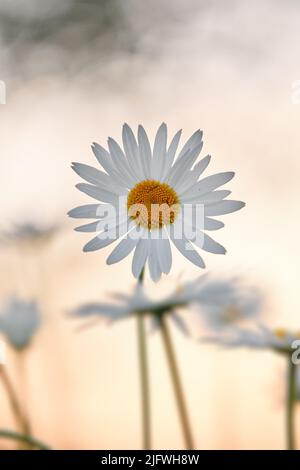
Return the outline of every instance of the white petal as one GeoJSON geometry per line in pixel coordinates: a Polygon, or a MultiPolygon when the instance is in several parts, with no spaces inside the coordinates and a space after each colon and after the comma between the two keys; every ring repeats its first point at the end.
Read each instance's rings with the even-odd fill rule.
{"type": "Polygon", "coordinates": [[[99,144],[94,142],[92,146],[91,147],[94,154],[100,164],[107,173],[110,173],[110,170],[114,168],[113,163],[112,165],[111,158],[109,152],[100,145],[99,144]]]}
{"type": "Polygon", "coordinates": [[[73,209],[68,212],[68,216],[74,218],[97,218],[97,214],[99,210],[99,206],[102,204],[86,204],[88,205],[79,206],[73,209]]]}
{"type": "Polygon", "coordinates": [[[197,163],[193,169],[193,173],[196,180],[197,181],[200,176],[205,170],[209,164],[212,156],[208,155],[202,159],[197,163]]]}
{"type": "Polygon", "coordinates": [[[214,216],[223,215],[229,213],[234,212],[244,207],[245,203],[241,201],[229,200],[225,200],[209,205],[205,206],[205,216],[214,216]]]}
{"type": "Polygon", "coordinates": [[[139,240],[134,253],[132,264],[132,272],[134,276],[134,277],[138,278],[140,275],[145,265],[148,256],[149,248],[149,240],[141,238],[139,240]]]}
{"type": "Polygon", "coordinates": [[[175,135],[172,140],[168,148],[166,156],[166,160],[164,169],[162,177],[162,181],[163,180],[167,177],[173,163],[175,157],[179,142],[181,136],[182,130],[179,130],[175,135]]]}
{"type": "Polygon", "coordinates": [[[235,173],[233,172],[222,172],[224,173],[220,173],[209,176],[199,181],[198,186],[199,184],[199,193],[202,194],[206,193],[215,189],[223,185],[228,182],[234,177],[235,173]]]}
{"type": "Polygon", "coordinates": [[[139,125],[138,130],[138,139],[140,156],[142,168],[143,169],[142,173],[144,178],[147,179],[151,174],[151,165],[152,155],[150,143],[147,135],[145,130],[143,126],[139,125]]]}
{"type": "Polygon", "coordinates": [[[188,240],[184,238],[180,239],[178,237],[178,239],[173,236],[171,232],[169,232],[172,241],[175,246],[181,254],[194,264],[202,268],[205,268],[205,264],[203,260],[199,254],[196,251],[192,245],[188,240]]]}
{"type": "Polygon", "coordinates": [[[72,163],[72,168],[77,174],[90,183],[94,185],[98,185],[103,188],[107,190],[107,189],[119,195],[126,194],[126,189],[116,184],[109,175],[88,165],[83,164],[79,163],[72,163]]]}
{"type": "Polygon", "coordinates": [[[100,164],[103,168],[115,181],[118,184],[122,187],[124,186],[128,187],[129,186],[129,182],[123,178],[119,171],[119,169],[115,167],[115,166],[108,151],[106,150],[101,146],[97,143],[93,143],[92,148],[93,152],[100,164]]]}
{"type": "Polygon", "coordinates": [[[197,239],[191,241],[197,246],[205,251],[217,254],[224,254],[226,253],[226,249],[221,245],[215,241],[205,233],[203,233],[201,239],[203,236],[203,240],[199,243],[198,244],[197,239]]]}
{"type": "Polygon", "coordinates": [[[176,161],[174,165],[171,169],[169,174],[166,178],[166,181],[172,186],[176,188],[176,184],[178,184],[181,180],[185,178],[185,172],[191,168],[199,154],[203,145],[201,144],[186,152],[186,153],[181,159],[176,161]]]}
{"type": "Polygon", "coordinates": [[[106,263],[109,265],[116,263],[127,257],[136,246],[138,242],[138,238],[132,238],[128,236],[123,239],[120,242],[114,249],[111,253],[107,259],[106,263]]]}
{"type": "Polygon", "coordinates": [[[83,251],[86,252],[95,251],[103,248],[107,246],[115,241],[115,239],[107,237],[107,238],[102,237],[101,239],[100,235],[97,235],[96,237],[91,240],[84,246],[83,251]]]}
{"type": "Polygon", "coordinates": [[[99,220],[96,221],[88,224],[87,224],[77,227],[73,230],[80,232],[92,232],[99,231],[102,229],[100,228],[99,230],[99,220]]]}
{"type": "Polygon", "coordinates": [[[153,151],[153,155],[151,171],[151,176],[155,179],[160,179],[162,175],[165,163],[166,155],[167,133],[167,127],[165,123],[162,123],[157,132],[155,139],[153,151]]]}
{"type": "Polygon", "coordinates": [[[172,256],[170,244],[169,239],[162,236],[159,240],[155,240],[156,244],[156,248],[160,267],[163,273],[168,274],[170,271],[172,263],[172,256]]]}
{"type": "Polygon", "coordinates": [[[158,260],[158,257],[156,249],[156,245],[155,241],[157,240],[150,239],[150,251],[148,259],[148,263],[150,274],[151,277],[154,282],[157,282],[160,278],[162,273],[160,267],[158,260]]]}
{"type": "Polygon", "coordinates": [[[107,246],[126,234],[132,227],[133,223],[129,222],[129,219],[126,221],[108,229],[99,234],[93,239],[84,246],[83,250],[84,252],[93,251],[103,248],[107,246]]]}
{"type": "Polygon", "coordinates": [[[203,132],[201,130],[197,130],[188,140],[183,147],[177,158],[177,161],[181,159],[185,154],[187,151],[199,145],[202,141],[203,132]]]}
{"type": "Polygon", "coordinates": [[[130,219],[128,217],[127,213],[124,210],[124,213],[122,213],[112,216],[113,217],[102,218],[94,222],[80,226],[75,228],[75,231],[82,232],[92,232],[96,231],[99,232],[107,229],[112,226],[117,226],[117,227],[126,222],[127,222],[129,226],[130,219]]]}
{"type": "Polygon", "coordinates": [[[137,143],[133,132],[129,125],[125,123],[123,127],[122,137],[123,139],[123,145],[124,149],[130,169],[137,179],[142,179],[144,176],[143,168],[142,167],[141,160],[137,143]]]}
{"type": "Polygon", "coordinates": [[[129,167],[128,163],[124,154],[121,148],[117,142],[114,139],[110,138],[108,140],[108,144],[111,156],[115,166],[119,171],[126,179],[130,184],[131,186],[135,184],[137,180],[133,177],[129,167]]]}
{"type": "Polygon", "coordinates": [[[224,223],[220,221],[206,217],[204,219],[204,229],[207,230],[218,230],[224,227],[224,223]]]}
{"type": "Polygon", "coordinates": [[[190,197],[186,196],[182,196],[181,198],[181,202],[184,203],[190,203],[192,202],[196,204],[211,204],[222,200],[229,196],[232,192],[228,190],[221,190],[211,191],[202,195],[197,195],[197,191],[191,188],[190,193],[190,194],[194,193],[194,196],[190,197]]]}
{"type": "Polygon", "coordinates": [[[177,191],[179,195],[183,194],[188,190],[192,188],[197,182],[200,176],[204,171],[208,165],[210,161],[211,157],[208,155],[205,157],[197,163],[191,171],[186,175],[184,180],[177,184],[177,191]]]}
{"type": "Polygon", "coordinates": [[[95,186],[85,183],[80,183],[76,185],[76,188],[83,192],[89,196],[100,201],[105,202],[112,204],[116,206],[118,203],[118,197],[117,195],[113,193],[95,186]]]}

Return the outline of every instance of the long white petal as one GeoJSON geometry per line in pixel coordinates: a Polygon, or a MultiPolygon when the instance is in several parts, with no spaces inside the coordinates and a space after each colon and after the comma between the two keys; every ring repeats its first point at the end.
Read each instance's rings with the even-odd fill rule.
{"type": "Polygon", "coordinates": [[[100,237],[100,235],[97,235],[96,237],[91,240],[83,247],[83,251],[86,252],[95,251],[103,248],[109,245],[115,241],[117,239],[107,237],[107,238],[100,237]]]}
{"type": "Polygon", "coordinates": [[[85,183],[80,183],[76,185],[76,188],[83,192],[89,196],[97,200],[115,205],[115,207],[118,203],[118,196],[115,194],[111,192],[89,184],[85,183]]]}
{"type": "Polygon", "coordinates": [[[164,169],[162,177],[163,182],[168,175],[168,173],[172,166],[176,153],[180,139],[182,131],[183,130],[179,130],[174,136],[168,148],[166,156],[166,160],[164,169]]]}
{"type": "Polygon", "coordinates": [[[149,249],[149,241],[150,240],[141,238],[139,240],[134,253],[132,264],[132,272],[134,276],[134,277],[138,278],[140,275],[144,267],[147,260],[149,249]]]}
{"type": "Polygon", "coordinates": [[[108,151],[101,146],[97,143],[93,143],[92,150],[98,161],[103,168],[109,175],[114,181],[122,187],[124,186],[129,187],[131,181],[128,181],[123,177],[118,168],[116,168],[114,164],[108,151]]]}
{"type": "Polygon", "coordinates": [[[159,240],[155,240],[156,244],[156,248],[160,267],[163,273],[168,274],[170,271],[172,264],[172,254],[169,239],[162,236],[159,240]]]}
{"type": "Polygon", "coordinates": [[[227,214],[239,210],[245,206],[245,203],[241,201],[229,200],[225,200],[209,205],[205,206],[205,216],[215,216],[227,214]]]}
{"type": "Polygon", "coordinates": [[[108,140],[108,144],[111,156],[113,161],[116,168],[118,168],[122,175],[129,181],[132,186],[136,183],[136,179],[132,176],[132,172],[130,170],[128,163],[124,154],[121,148],[117,142],[114,139],[110,138],[108,140]]]}
{"type": "Polygon", "coordinates": [[[200,152],[202,147],[202,142],[199,145],[193,148],[186,153],[181,159],[176,161],[174,165],[171,169],[169,174],[166,179],[169,184],[175,188],[177,183],[178,184],[181,180],[185,178],[185,172],[191,168],[194,163],[200,152]]]}
{"type": "Polygon", "coordinates": [[[232,191],[226,190],[219,190],[211,191],[202,195],[197,195],[197,192],[191,189],[190,193],[194,192],[195,195],[192,197],[182,196],[181,199],[181,203],[210,204],[215,203],[224,199],[230,195],[232,191]]]}
{"type": "Polygon", "coordinates": [[[99,208],[101,204],[89,204],[85,205],[79,206],[73,209],[68,212],[68,216],[74,218],[98,218],[97,214],[99,210],[99,208]]]}
{"type": "Polygon", "coordinates": [[[109,175],[88,165],[73,162],[71,167],[78,175],[90,183],[94,185],[98,185],[103,188],[119,195],[126,194],[126,189],[116,184],[109,175]]]}
{"type": "Polygon", "coordinates": [[[218,230],[224,227],[224,223],[221,221],[206,217],[204,219],[204,229],[207,230],[218,230]]]}
{"type": "Polygon", "coordinates": [[[141,162],[141,158],[138,150],[138,146],[133,132],[129,125],[125,123],[123,126],[122,136],[123,140],[123,145],[126,157],[130,168],[132,172],[138,180],[142,179],[144,177],[144,173],[141,162]]]}
{"type": "Polygon", "coordinates": [[[119,216],[114,216],[101,219],[94,222],[77,227],[73,230],[80,232],[92,232],[96,231],[99,232],[107,229],[107,227],[113,226],[117,226],[117,227],[126,222],[127,222],[128,226],[131,220],[130,218],[129,220],[127,213],[126,212],[122,213],[117,215],[119,216]]]}
{"type": "Polygon", "coordinates": [[[199,244],[197,240],[198,239],[192,240],[191,240],[194,244],[205,251],[217,254],[225,254],[226,250],[223,246],[218,243],[205,233],[203,233],[201,238],[202,238],[201,242],[199,244]]]}
{"type": "Polygon", "coordinates": [[[157,253],[155,240],[151,239],[150,240],[150,252],[148,258],[148,263],[150,274],[151,277],[154,282],[156,282],[160,279],[162,272],[158,261],[158,257],[157,253]]]}
{"type": "Polygon", "coordinates": [[[107,259],[106,262],[109,265],[116,263],[127,257],[136,246],[138,242],[138,238],[132,238],[129,236],[120,241],[120,243],[116,246],[107,259]]]}
{"type": "Polygon", "coordinates": [[[205,264],[203,260],[188,240],[184,238],[179,239],[174,237],[170,231],[170,237],[173,243],[180,253],[190,261],[197,266],[203,268],[205,268],[205,264]]]}
{"type": "Polygon", "coordinates": [[[147,179],[151,173],[151,167],[152,155],[150,143],[147,135],[145,129],[140,124],[138,127],[138,141],[139,147],[140,157],[142,168],[142,174],[143,178],[147,179]]]}
{"type": "Polygon", "coordinates": [[[155,139],[153,151],[153,155],[151,171],[151,176],[155,179],[160,179],[162,175],[165,163],[166,155],[167,133],[167,127],[165,123],[162,123],[157,132],[155,139]]]}
{"type": "Polygon", "coordinates": [[[103,248],[107,246],[126,234],[131,228],[132,230],[133,222],[126,221],[119,224],[106,230],[99,234],[93,239],[86,244],[83,249],[84,252],[93,251],[103,248]]]}
{"type": "Polygon", "coordinates": [[[180,152],[178,156],[176,161],[178,161],[185,155],[187,151],[199,145],[202,141],[203,132],[201,130],[197,130],[187,141],[180,152]]]}

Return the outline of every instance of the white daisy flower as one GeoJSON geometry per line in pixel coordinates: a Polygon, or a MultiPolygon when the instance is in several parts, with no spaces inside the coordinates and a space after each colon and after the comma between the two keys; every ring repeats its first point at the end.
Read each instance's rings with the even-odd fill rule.
{"type": "Polygon", "coordinates": [[[27,301],[19,300],[16,298],[12,298],[8,303],[6,307],[0,315],[0,330],[12,346],[14,348],[18,350],[23,349],[28,346],[32,338],[36,332],[40,324],[40,314],[36,303],[27,301]]]}
{"type": "Polygon", "coordinates": [[[300,339],[300,332],[294,332],[281,328],[271,329],[265,325],[259,324],[255,330],[235,328],[232,328],[228,335],[207,337],[202,339],[208,342],[212,342],[227,347],[243,347],[255,349],[269,349],[279,353],[290,354],[293,350],[293,342],[300,339]]]}
{"type": "Polygon", "coordinates": [[[183,146],[175,159],[182,131],[177,132],[167,145],[167,126],[163,123],[158,129],[152,150],[144,127],[138,126],[137,140],[128,124],[123,125],[123,150],[113,138],[108,138],[108,151],[95,142],[91,148],[104,171],[79,163],[72,163],[72,169],[89,183],[79,183],[76,188],[102,203],[84,205],[70,211],[69,216],[76,218],[89,218],[97,220],[79,227],[75,230],[82,232],[100,232],[84,246],[84,252],[93,251],[106,247],[119,238],[123,238],[106,260],[108,264],[119,262],[133,251],[132,271],[134,276],[138,278],[147,261],[151,277],[155,281],[159,280],[162,273],[169,273],[172,262],[170,239],[178,250],[190,261],[201,268],[205,267],[204,262],[196,250],[195,246],[212,253],[223,254],[227,251],[204,232],[221,228],[225,225],[214,217],[239,210],[245,205],[242,201],[226,200],[231,191],[216,189],[233,179],[234,172],[219,173],[199,180],[210,161],[210,155],[195,163],[203,146],[201,130],[196,131],[183,146]]]}
{"type": "MultiPolygon", "coordinates": [[[[160,299],[152,299],[147,295],[145,287],[139,282],[130,295],[114,294],[113,299],[118,302],[110,303],[89,303],[76,308],[71,312],[73,316],[82,317],[100,317],[111,323],[138,314],[145,314],[152,318],[152,329],[158,325],[157,316],[171,313],[171,318],[184,333],[196,336],[199,331],[199,321],[210,314],[214,317],[210,322],[206,317],[205,321],[218,330],[226,325],[241,321],[247,316],[252,318],[260,312],[260,298],[256,293],[251,292],[255,300],[251,299],[250,290],[248,293],[248,302],[242,300],[241,283],[239,279],[224,280],[215,278],[209,275],[203,275],[195,280],[177,285],[167,297],[160,299]],[[181,312],[182,307],[196,307],[193,315],[188,312],[181,312]],[[231,317],[227,319],[229,306],[232,310],[236,309],[231,317]]],[[[242,292],[246,292],[245,285],[242,292]]]]}

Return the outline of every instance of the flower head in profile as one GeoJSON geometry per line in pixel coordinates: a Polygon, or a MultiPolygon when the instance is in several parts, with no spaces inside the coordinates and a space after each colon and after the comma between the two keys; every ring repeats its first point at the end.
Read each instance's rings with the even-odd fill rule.
{"type": "Polygon", "coordinates": [[[6,307],[0,314],[0,331],[6,338],[13,348],[20,350],[26,348],[30,343],[32,338],[35,334],[40,324],[40,315],[37,304],[32,301],[25,301],[15,298],[11,298],[6,307]]]}
{"type": "Polygon", "coordinates": [[[123,125],[123,148],[112,138],[108,138],[108,151],[98,144],[93,144],[92,149],[103,171],[81,163],[73,163],[72,169],[87,182],[78,184],[77,189],[100,202],[77,207],[69,212],[70,216],[76,218],[96,219],[96,221],[80,226],[75,230],[83,232],[99,232],[96,236],[84,246],[84,251],[94,251],[108,246],[119,238],[122,238],[106,260],[108,264],[119,262],[133,252],[132,271],[135,278],[139,276],[147,262],[151,277],[155,281],[159,280],[162,273],[169,273],[172,263],[170,239],[183,256],[199,267],[204,268],[205,264],[195,247],[217,254],[225,254],[225,248],[211,238],[206,232],[220,229],[225,225],[214,217],[239,210],[244,206],[244,202],[225,199],[230,195],[230,190],[218,189],[233,178],[234,172],[224,172],[201,178],[210,161],[209,155],[196,162],[203,145],[201,130],[197,130],[177,153],[181,132],[177,132],[169,144],[167,140],[167,126],[163,123],[158,129],[152,150],[147,134],[142,126],[138,127],[137,139],[128,124],[123,125]]]}
{"type": "Polygon", "coordinates": [[[242,302],[240,296],[240,281],[236,279],[219,279],[206,274],[195,280],[176,285],[170,295],[158,300],[149,297],[144,286],[139,283],[130,295],[114,294],[114,302],[90,303],[79,306],[71,312],[73,316],[85,318],[100,317],[108,322],[112,322],[127,318],[133,315],[144,314],[151,318],[153,328],[157,327],[159,317],[167,313],[183,332],[195,337],[207,321],[206,317],[209,313],[215,317],[209,325],[219,330],[229,323],[228,319],[224,320],[227,314],[226,309],[229,305],[239,310],[238,314],[230,319],[231,324],[240,322],[245,317],[259,315],[261,303],[257,301],[257,295],[254,301],[248,291],[248,299],[242,302]],[[188,311],[181,311],[187,307],[192,307],[193,315],[188,311]]]}
{"type": "Polygon", "coordinates": [[[205,338],[205,341],[212,342],[227,347],[242,347],[254,349],[268,349],[279,353],[290,354],[293,350],[293,344],[295,341],[300,339],[300,332],[293,332],[282,328],[272,329],[267,326],[262,324],[258,324],[256,329],[248,329],[232,328],[228,335],[220,336],[213,336],[205,338]]]}

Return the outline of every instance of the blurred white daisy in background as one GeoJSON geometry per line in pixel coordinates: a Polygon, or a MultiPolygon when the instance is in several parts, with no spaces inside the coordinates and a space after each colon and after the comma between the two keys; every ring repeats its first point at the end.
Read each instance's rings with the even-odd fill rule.
{"type": "Polygon", "coordinates": [[[219,335],[208,337],[204,337],[205,341],[215,343],[225,347],[235,347],[233,348],[243,347],[257,349],[268,349],[279,353],[290,354],[293,350],[292,346],[295,341],[300,339],[300,332],[295,332],[287,330],[283,328],[272,329],[265,325],[258,323],[256,328],[251,330],[232,327],[227,335],[219,335]]]}
{"type": "Polygon", "coordinates": [[[9,301],[4,309],[0,312],[0,332],[15,350],[22,350],[28,346],[36,333],[40,325],[41,319],[40,311],[36,302],[21,300],[13,296],[9,301]]]}
{"type": "Polygon", "coordinates": [[[3,244],[12,243],[39,243],[41,244],[53,238],[56,233],[58,229],[58,225],[42,226],[38,225],[32,222],[26,222],[19,224],[15,224],[8,229],[2,231],[0,236],[0,240],[3,244]]]}
{"type": "Polygon", "coordinates": [[[234,172],[220,173],[198,180],[210,162],[210,155],[195,163],[203,146],[202,131],[198,130],[185,143],[175,159],[182,130],[177,132],[169,144],[167,144],[167,126],[163,123],[158,129],[152,151],[146,132],[142,126],[138,127],[137,140],[128,124],[123,125],[123,150],[114,139],[108,138],[108,151],[98,144],[93,144],[92,149],[99,163],[105,172],[81,163],[72,163],[73,170],[89,183],[81,183],[76,186],[82,192],[102,203],[80,206],[70,211],[68,215],[75,218],[98,219],[94,222],[78,227],[76,231],[87,232],[101,232],[84,246],[84,251],[94,251],[105,247],[122,237],[122,239],[107,258],[108,265],[119,262],[133,251],[132,272],[135,277],[139,277],[147,261],[151,277],[155,281],[159,280],[162,273],[169,273],[172,262],[170,239],[178,250],[190,261],[201,268],[205,267],[204,261],[195,249],[195,245],[206,251],[223,255],[227,250],[204,232],[222,228],[224,224],[213,217],[237,211],[244,206],[244,202],[225,199],[231,194],[229,190],[216,190],[233,178],[234,172]],[[201,221],[194,221],[192,216],[186,217],[185,207],[202,207],[201,221]],[[112,216],[112,220],[100,220],[106,212],[112,214],[111,207],[114,207],[119,217],[112,216]]]}
{"type": "Polygon", "coordinates": [[[71,312],[73,316],[86,318],[91,317],[100,317],[108,322],[114,322],[138,314],[144,314],[151,317],[154,329],[159,323],[155,321],[160,315],[169,314],[178,327],[186,334],[197,337],[204,327],[217,331],[243,322],[247,320],[256,318],[262,314],[263,297],[261,292],[253,287],[249,287],[238,277],[225,279],[206,274],[193,281],[177,284],[169,295],[159,300],[149,297],[145,287],[139,282],[130,295],[114,294],[111,303],[88,303],[80,306],[71,312]],[[185,307],[192,307],[187,312],[185,307]]]}

